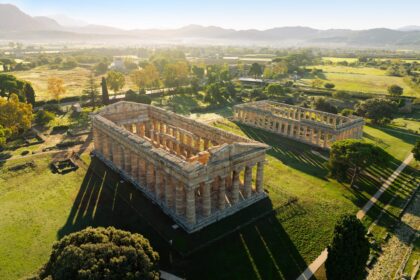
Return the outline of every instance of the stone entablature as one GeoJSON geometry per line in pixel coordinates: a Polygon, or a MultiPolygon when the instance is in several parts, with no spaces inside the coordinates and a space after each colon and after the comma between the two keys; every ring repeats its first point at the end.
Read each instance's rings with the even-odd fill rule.
{"type": "Polygon", "coordinates": [[[158,205],[182,227],[188,232],[194,232],[239,210],[265,197],[262,181],[265,153],[269,146],[227,132],[153,106],[129,102],[118,102],[104,108],[92,117],[95,154],[133,184],[158,205]]]}
{"type": "Polygon", "coordinates": [[[348,117],[310,109],[266,100],[235,105],[234,108],[234,120],[247,125],[259,128],[315,146],[325,148],[329,148],[336,141],[351,138],[359,139],[362,138],[364,121],[361,117],[348,117]]]}

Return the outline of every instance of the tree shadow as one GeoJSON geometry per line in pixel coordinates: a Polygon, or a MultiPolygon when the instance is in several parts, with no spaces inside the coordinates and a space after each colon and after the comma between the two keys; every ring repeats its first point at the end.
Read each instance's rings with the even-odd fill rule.
{"type": "Polygon", "coordinates": [[[327,180],[328,170],[326,166],[327,160],[311,152],[315,151],[326,157],[328,156],[327,151],[313,147],[307,144],[283,137],[280,135],[262,130],[257,128],[252,128],[244,124],[236,123],[236,124],[248,137],[257,141],[265,143],[271,146],[271,149],[266,153],[269,155],[279,160],[284,164],[298,170],[308,174],[322,179],[327,180]]]}
{"type": "Polygon", "coordinates": [[[167,270],[187,279],[252,279],[260,277],[264,279],[294,279],[308,266],[278,220],[277,215],[281,219],[291,219],[306,212],[296,202],[274,209],[270,199],[264,199],[220,221],[192,234],[188,234],[180,228],[176,229],[172,227],[174,222],[130,183],[122,181],[121,177],[96,158],[93,158],[78,192],[74,196],[74,203],[68,217],[67,221],[57,233],[57,237],[61,238],[67,234],[80,230],[88,226],[113,226],[121,229],[139,233],[149,239],[153,248],[159,252],[161,258],[160,263],[162,269],[167,270]]]}
{"type": "Polygon", "coordinates": [[[393,128],[381,126],[371,126],[374,128],[379,130],[384,133],[388,134],[405,142],[409,144],[413,145],[417,142],[416,141],[420,140],[420,135],[416,135],[408,132],[405,130],[397,128],[393,128]]]}

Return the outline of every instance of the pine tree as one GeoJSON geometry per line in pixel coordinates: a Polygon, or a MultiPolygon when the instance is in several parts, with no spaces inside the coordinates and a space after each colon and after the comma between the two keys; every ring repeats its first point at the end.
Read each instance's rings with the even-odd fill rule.
{"type": "Polygon", "coordinates": [[[109,95],[107,85],[106,78],[104,77],[102,77],[101,85],[102,89],[102,103],[105,105],[109,104],[109,95]]]}
{"type": "Polygon", "coordinates": [[[365,278],[365,267],[369,256],[370,248],[369,249],[370,244],[366,237],[366,230],[362,223],[353,215],[344,215],[337,223],[334,230],[333,242],[328,247],[328,257],[325,264],[327,279],[330,280],[360,280],[365,278]]]}

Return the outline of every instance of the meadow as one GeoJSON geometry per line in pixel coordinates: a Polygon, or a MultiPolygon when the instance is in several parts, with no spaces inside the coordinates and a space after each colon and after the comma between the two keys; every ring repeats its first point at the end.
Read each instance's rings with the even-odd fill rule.
{"type": "MultiPolygon", "coordinates": [[[[356,67],[328,65],[318,65],[310,67],[311,68],[322,69],[323,71],[321,79],[325,82],[323,83],[329,82],[335,84],[335,90],[342,90],[380,94],[387,94],[387,88],[391,85],[396,84],[404,88],[404,92],[403,95],[408,96],[420,97],[420,88],[414,88],[408,83],[404,77],[395,77],[386,75],[386,70],[368,67],[356,67]]],[[[305,78],[301,80],[309,85],[311,85],[313,78],[305,78]]]]}
{"type": "MultiPolygon", "coordinates": [[[[63,79],[66,90],[66,93],[59,98],[75,96],[81,96],[90,76],[91,72],[89,69],[78,67],[68,70],[51,69],[47,66],[40,66],[27,71],[22,71],[10,72],[9,74],[16,76],[19,79],[27,81],[31,83],[36,93],[36,100],[49,100],[54,98],[48,91],[48,79],[51,77],[57,77],[63,79]]],[[[137,88],[132,83],[128,75],[126,77],[126,83],[123,90],[133,89],[137,88]]],[[[101,81],[101,76],[97,76],[96,80],[98,87],[101,81]]],[[[110,89],[110,94],[114,94],[113,93],[110,89]]]]}

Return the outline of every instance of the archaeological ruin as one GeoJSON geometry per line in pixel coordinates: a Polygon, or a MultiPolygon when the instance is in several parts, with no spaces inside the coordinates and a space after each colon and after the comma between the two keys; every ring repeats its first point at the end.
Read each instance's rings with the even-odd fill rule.
{"type": "Polygon", "coordinates": [[[315,146],[323,148],[329,148],[336,141],[350,138],[361,139],[363,132],[363,127],[364,123],[363,118],[351,116],[348,117],[296,106],[270,101],[264,100],[234,106],[234,120],[240,123],[268,131],[315,146]]]}
{"type": "Polygon", "coordinates": [[[118,102],[104,108],[92,117],[94,143],[95,147],[94,154],[110,167],[121,174],[121,176],[130,182],[156,204],[180,226],[189,233],[196,231],[236,212],[266,197],[263,187],[263,172],[267,145],[235,135],[162,109],[150,105],[128,102],[118,102]]]}

